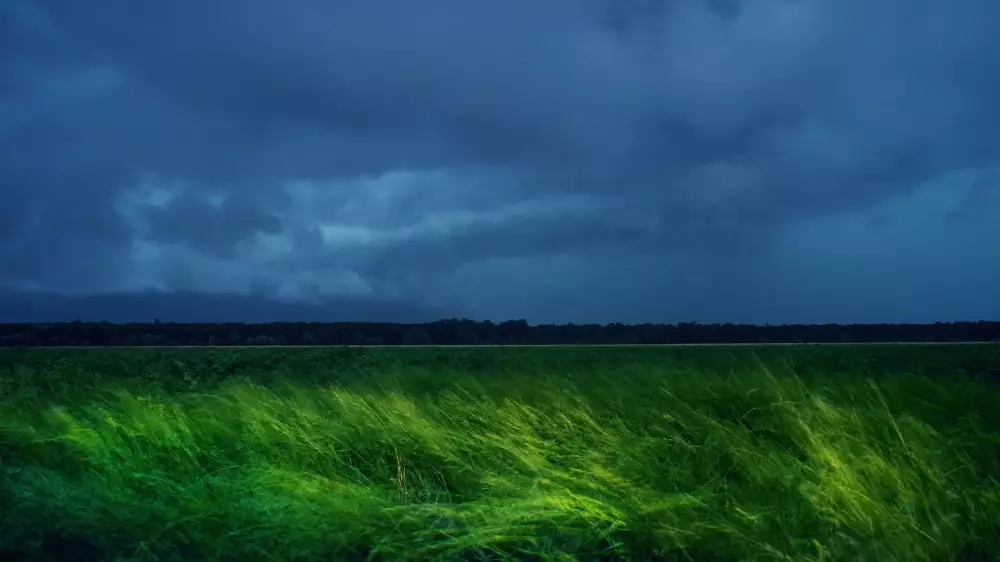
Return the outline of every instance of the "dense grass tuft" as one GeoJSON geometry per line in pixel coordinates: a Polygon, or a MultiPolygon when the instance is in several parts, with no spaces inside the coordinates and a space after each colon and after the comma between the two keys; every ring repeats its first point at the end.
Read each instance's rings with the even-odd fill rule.
{"type": "Polygon", "coordinates": [[[982,377],[994,348],[926,348],[754,351],[720,349],[691,351],[466,350],[330,351],[244,350],[8,351],[0,359],[0,558],[32,560],[816,560],[997,560],[1000,546],[1000,387],[982,377]]]}

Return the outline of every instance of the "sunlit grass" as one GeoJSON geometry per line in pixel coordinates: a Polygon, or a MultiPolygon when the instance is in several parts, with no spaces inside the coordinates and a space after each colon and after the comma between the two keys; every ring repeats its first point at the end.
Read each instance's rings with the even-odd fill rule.
{"type": "Polygon", "coordinates": [[[650,362],[601,373],[513,372],[500,377],[476,377],[463,371],[430,372],[416,368],[385,370],[361,385],[306,384],[290,378],[265,384],[242,379],[184,393],[107,380],[88,394],[20,385],[0,402],[0,546],[17,555],[57,556],[58,541],[98,560],[646,560],[992,560],[1000,553],[1000,432],[987,406],[1000,404],[998,388],[969,378],[935,380],[910,376],[801,378],[777,366],[760,364],[740,372],[692,371],[650,362]]]}

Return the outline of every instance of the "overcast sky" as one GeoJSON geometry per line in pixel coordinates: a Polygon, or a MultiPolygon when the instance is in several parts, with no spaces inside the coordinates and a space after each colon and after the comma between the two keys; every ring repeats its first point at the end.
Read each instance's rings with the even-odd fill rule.
{"type": "Polygon", "coordinates": [[[55,312],[121,319],[171,318],[187,306],[202,320],[228,320],[239,309],[259,311],[259,320],[338,315],[344,320],[414,320],[444,316],[543,322],[906,322],[1000,319],[1000,1],[991,0],[284,0],[0,0],[0,288],[0,316],[49,320],[55,312]]]}

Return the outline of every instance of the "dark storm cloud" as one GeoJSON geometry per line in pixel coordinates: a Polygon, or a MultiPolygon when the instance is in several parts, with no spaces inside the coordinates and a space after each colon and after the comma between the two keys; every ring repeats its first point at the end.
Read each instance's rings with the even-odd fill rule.
{"type": "Polygon", "coordinates": [[[188,292],[170,293],[152,292],[121,294],[98,294],[83,296],[69,296],[33,293],[26,294],[0,291],[0,317],[6,322],[28,323],[41,322],[148,322],[239,322],[258,323],[283,322],[340,322],[362,317],[369,322],[397,322],[412,323],[427,322],[456,315],[454,310],[380,299],[341,298],[328,300],[320,304],[292,303],[278,301],[259,295],[208,295],[188,292]]]}
{"type": "Polygon", "coordinates": [[[1000,44],[995,41],[1000,5],[992,1],[722,0],[382,1],[137,1],[9,0],[0,4],[0,233],[0,283],[17,288],[88,294],[151,289],[243,294],[251,288],[282,299],[391,298],[461,307],[472,316],[547,318],[796,320],[796,309],[816,320],[835,317],[849,303],[867,303],[852,314],[878,309],[886,321],[916,318],[921,312],[904,304],[874,306],[896,297],[874,279],[889,261],[910,272],[908,299],[935,285],[938,315],[1000,315],[1000,299],[986,295],[976,305],[958,298],[1000,279],[987,246],[969,242],[1000,235],[994,170],[1000,156],[1000,44]],[[930,260],[950,258],[948,283],[930,260]]]}
{"type": "Polygon", "coordinates": [[[253,205],[247,200],[236,196],[224,199],[216,204],[196,195],[184,193],[160,208],[152,209],[145,217],[150,227],[149,237],[167,243],[189,243],[196,249],[213,255],[226,256],[230,255],[236,244],[258,232],[274,234],[281,231],[281,223],[278,217],[253,205]]]}

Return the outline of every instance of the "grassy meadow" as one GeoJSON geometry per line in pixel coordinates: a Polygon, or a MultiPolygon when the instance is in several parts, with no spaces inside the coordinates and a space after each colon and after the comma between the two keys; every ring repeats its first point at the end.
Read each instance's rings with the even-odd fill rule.
{"type": "Polygon", "coordinates": [[[0,349],[0,560],[211,560],[253,561],[470,560],[700,560],[891,561],[1000,560],[1000,346],[855,346],[851,347],[366,349],[0,349]]]}

